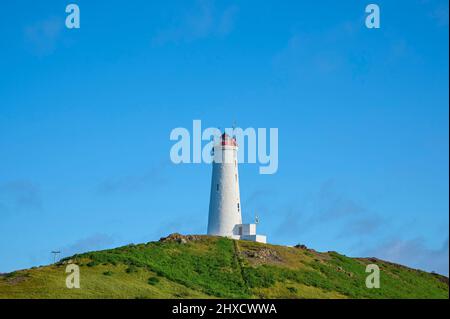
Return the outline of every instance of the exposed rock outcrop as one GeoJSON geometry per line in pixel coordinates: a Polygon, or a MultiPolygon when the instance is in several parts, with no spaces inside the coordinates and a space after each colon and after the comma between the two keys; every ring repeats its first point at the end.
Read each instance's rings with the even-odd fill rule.
{"type": "Polygon", "coordinates": [[[254,250],[242,251],[242,255],[246,257],[259,260],[265,262],[281,262],[282,260],[277,251],[267,248],[261,248],[263,249],[254,250]]]}
{"type": "Polygon", "coordinates": [[[177,242],[183,244],[184,244],[190,241],[196,241],[201,239],[201,236],[197,235],[184,235],[177,233],[173,233],[165,237],[163,237],[158,241],[163,242],[177,242]]]}

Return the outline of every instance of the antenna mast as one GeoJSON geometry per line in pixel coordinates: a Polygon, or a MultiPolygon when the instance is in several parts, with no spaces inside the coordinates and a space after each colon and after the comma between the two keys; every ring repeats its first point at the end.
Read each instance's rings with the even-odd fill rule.
{"type": "Polygon", "coordinates": [[[56,263],[57,256],[62,252],[58,251],[51,251],[51,252],[54,256],[54,263],[56,263]]]}

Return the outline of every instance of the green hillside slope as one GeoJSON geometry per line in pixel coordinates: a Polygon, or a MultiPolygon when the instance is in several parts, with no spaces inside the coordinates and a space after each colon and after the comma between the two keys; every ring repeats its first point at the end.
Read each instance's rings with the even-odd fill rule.
{"type": "Polygon", "coordinates": [[[290,247],[231,240],[224,238],[205,236],[183,236],[174,234],[158,242],[120,247],[115,249],[85,253],[67,258],[53,265],[18,271],[0,276],[0,298],[448,298],[448,278],[443,276],[412,269],[377,259],[351,258],[333,252],[321,253],[302,247],[290,247]],[[368,289],[365,285],[366,275],[365,266],[372,263],[377,264],[381,271],[381,287],[377,289],[368,289]],[[70,262],[80,266],[80,289],[70,289],[66,288],[66,266],[70,262]]]}

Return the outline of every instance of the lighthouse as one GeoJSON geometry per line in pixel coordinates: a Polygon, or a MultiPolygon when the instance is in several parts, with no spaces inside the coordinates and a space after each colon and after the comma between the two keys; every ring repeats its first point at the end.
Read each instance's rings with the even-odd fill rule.
{"type": "Polygon", "coordinates": [[[213,146],[212,153],[213,158],[212,163],[212,172],[208,227],[207,231],[208,235],[222,236],[237,239],[266,242],[266,236],[256,235],[256,224],[242,224],[242,208],[240,199],[238,166],[238,159],[237,155],[238,147],[235,137],[231,137],[224,132],[220,137],[218,142],[213,146]]]}

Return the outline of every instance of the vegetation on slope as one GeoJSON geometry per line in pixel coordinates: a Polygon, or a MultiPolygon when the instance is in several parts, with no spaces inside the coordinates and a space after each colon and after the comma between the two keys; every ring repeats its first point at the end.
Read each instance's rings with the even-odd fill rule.
{"type": "Polygon", "coordinates": [[[85,253],[67,258],[54,265],[15,272],[0,277],[0,298],[448,298],[448,278],[375,259],[357,259],[344,256],[334,252],[322,253],[302,247],[288,247],[233,240],[218,237],[173,235],[159,242],[150,242],[146,244],[131,245],[109,250],[85,253]],[[69,263],[80,265],[81,289],[68,289],[65,285],[65,266],[69,263]],[[381,271],[381,287],[377,289],[368,289],[365,285],[366,274],[365,267],[371,263],[377,264],[381,271]]]}

